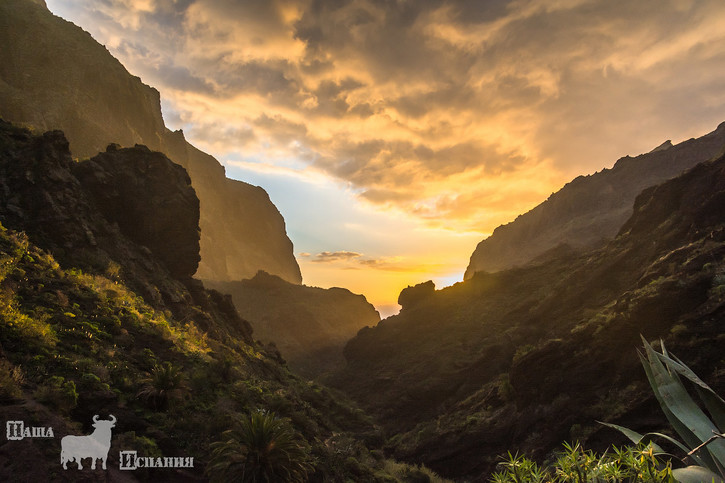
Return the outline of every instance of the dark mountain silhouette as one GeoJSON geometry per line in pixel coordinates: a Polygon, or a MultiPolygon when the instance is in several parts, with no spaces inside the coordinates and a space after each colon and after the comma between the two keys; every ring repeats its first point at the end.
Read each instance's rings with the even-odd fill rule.
{"type": "Polygon", "coordinates": [[[696,139],[691,139],[673,146],[671,142],[667,141],[650,152],[633,158],[628,156],[618,160],[612,168],[587,176],[579,176],[532,210],[519,216],[511,223],[497,227],[491,236],[479,243],[471,258],[463,279],[469,279],[478,271],[492,272],[526,264],[552,249],[565,245],[572,249],[587,249],[613,239],[620,227],[631,216],[633,200],[644,189],[678,175],[687,169],[720,154],[725,144],[725,124],[721,124],[715,131],[696,139]]]}
{"type": "Polygon", "coordinates": [[[226,178],[224,168],[212,157],[189,144],[180,131],[172,132],[165,127],[161,114],[159,93],[128,72],[106,49],[80,28],[51,14],[43,2],[28,0],[3,0],[0,8],[0,117],[42,130],[60,129],[67,135],[74,158],[86,158],[102,151],[112,142],[125,146],[142,144],[161,152],[187,169],[201,204],[201,260],[196,277],[202,279],[227,281],[253,277],[261,269],[294,283],[301,283],[301,274],[293,254],[292,245],[285,232],[284,220],[262,188],[226,178]]]}
{"type": "Polygon", "coordinates": [[[525,453],[542,460],[565,441],[579,441],[590,448],[604,450],[610,443],[624,443],[615,432],[597,424],[597,420],[617,423],[644,432],[664,429],[667,425],[653,398],[637,356],[641,333],[649,340],[663,338],[667,347],[690,365],[721,394],[725,389],[725,375],[717,369],[722,363],[723,318],[725,314],[725,156],[698,165],[678,177],[644,191],[635,200],[632,214],[611,242],[590,251],[558,250],[537,264],[490,273],[479,272],[463,282],[433,293],[426,284],[407,289],[400,296],[408,301],[399,315],[383,320],[375,328],[364,329],[345,347],[346,368],[335,376],[334,382],[380,419],[392,438],[387,448],[398,457],[425,463],[445,476],[483,482],[507,451],[525,453]]]}
{"type": "Polygon", "coordinates": [[[273,342],[293,369],[302,375],[318,378],[342,365],[344,361],[342,351],[346,342],[356,335],[361,328],[377,324],[380,320],[379,314],[363,295],[357,295],[344,288],[325,289],[292,284],[265,272],[259,272],[254,278],[237,282],[205,283],[210,287],[231,295],[239,314],[252,325],[256,337],[267,343],[273,342]]]}
{"type": "MultiPolygon", "coordinates": [[[[0,419],[53,428],[54,438],[5,441],[0,446],[0,481],[207,481],[205,469],[224,468],[226,460],[213,459],[212,443],[226,440],[226,431],[260,410],[283,429],[277,433],[289,460],[269,463],[306,468],[308,481],[429,481],[430,471],[387,460],[379,449],[383,438],[367,417],[342,396],[292,374],[276,353],[255,342],[250,325],[238,315],[229,296],[205,288],[192,277],[199,259],[199,204],[185,170],[162,154],[141,146],[121,149],[114,146],[87,161],[74,162],[62,131],[38,135],[0,120],[0,419]],[[77,469],[72,461],[66,471],[59,464],[60,439],[67,434],[89,434],[97,414],[116,417],[106,470],[77,469]],[[119,452],[136,450],[139,456],[194,457],[194,466],[182,469],[162,468],[119,472],[119,452]],[[175,235],[165,249],[158,235],[169,228],[175,235]],[[116,209],[123,202],[132,216],[116,209]]],[[[235,462],[245,460],[245,447],[224,453],[235,462]]]]}

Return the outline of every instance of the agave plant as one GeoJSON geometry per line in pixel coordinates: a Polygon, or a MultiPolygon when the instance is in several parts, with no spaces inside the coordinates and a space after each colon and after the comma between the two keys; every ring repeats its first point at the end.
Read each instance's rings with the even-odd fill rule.
{"type": "Polygon", "coordinates": [[[312,468],[308,445],[296,431],[291,427],[286,419],[280,419],[270,412],[256,411],[240,421],[235,428],[224,432],[222,441],[211,444],[212,456],[206,471],[212,481],[232,481],[262,483],[283,482],[305,482],[312,468]]]}
{"type": "MultiPolygon", "coordinates": [[[[643,337],[645,355],[639,354],[649,382],[658,401],[669,422],[681,438],[682,442],[661,433],[650,433],[643,435],[623,427],[608,423],[604,424],[620,431],[636,444],[647,444],[655,438],[663,438],[681,449],[687,456],[682,460],[690,466],[673,470],[674,477],[681,483],[725,482],[725,436],[722,431],[725,427],[725,401],[718,395],[678,358],[669,354],[661,342],[662,352],[657,353],[643,337]],[[693,384],[697,394],[709,414],[705,413],[686,389],[682,379],[688,380],[693,384]]],[[[660,447],[652,443],[655,453],[666,454],[660,447]]]]}

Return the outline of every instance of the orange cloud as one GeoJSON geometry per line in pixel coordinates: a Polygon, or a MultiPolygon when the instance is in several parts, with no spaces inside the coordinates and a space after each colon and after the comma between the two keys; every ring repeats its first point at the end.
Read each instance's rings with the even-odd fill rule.
{"type": "MultiPolygon", "coordinates": [[[[667,139],[677,140],[705,133],[722,120],[725,107],[725,4],[720,0],[685,2],[654,0],[575,0],[491,2],[457,0],[405,2],[280,0],[244,3],[234,0],[104,0],[47,0],[48,4],[78,22],[112,50],[131,71],[159,89],[176,125],[198,146],[248,169],[308,181],[318,176],[334,180],[357,197],[359,205],[454,233],[487,233],[540,202],[574,176],[608,167],[621,155],[643,153],[667,139]]],[[[382,267],[400,267],[390,260],[404,251],[391,251],[362,256],[330,263],[313,263],[313,256],[303,258],[304,269],[325,278],[343,262],[360,272],[382,274],[382,267]]],[[[322,253],[324,246],[304,248],[310,253],[322,253]]],[[[357,253],[371,253],[366,247],[352,248],[357,253]]]]}

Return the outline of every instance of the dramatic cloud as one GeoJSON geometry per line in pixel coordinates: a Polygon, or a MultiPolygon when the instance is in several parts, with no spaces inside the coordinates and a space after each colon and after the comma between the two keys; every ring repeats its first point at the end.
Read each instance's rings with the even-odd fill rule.
{"type": "Polygon", "coordinates": [[[173,128],[183,128],[191,141],[221,158],[241,163],[280,167],[287,173],[322,173],[354,193],[358,201],[379,210],[413,217],[433,228],[486,233],[540,202],[574,176],[610,166],[622,155],[644,153],[667,139],[677,141],[709,132],[725,118],[725,4],[720,0],[416,0],[46,0],[51,9],[85,27],[131,70],[163,93],[165,116],[173,128]]]}
{"type": "Polygon", "coordinates": [[[130,69],[161,89],[179,115],[182,125],[203,126],[190,138],[222,155],[240,150],[252,159],[298,159],[352,185],[363,200],[386,208],[403,210],[451,227],[489,231],[499,222],[540,201],[573,175],[601,168],[621,155],[644,151],[668,137],[700,134],[715,126],[725,106],[723,91],[725,61],[725,6],[722,2],[573,0],[459,1],[288,0],[240,2],[232,0],[107,0],[103,2],[51,0],[50,4],[74,12],[76,17],[95,20],[87,25],[130,69]],[[506,207],[509,213],[493,217],[486,212],[506,207]],[[521,181],[539,180],[526,188],[521,181]],[[246,133],[238,138],[229,132],[246,133]]]}

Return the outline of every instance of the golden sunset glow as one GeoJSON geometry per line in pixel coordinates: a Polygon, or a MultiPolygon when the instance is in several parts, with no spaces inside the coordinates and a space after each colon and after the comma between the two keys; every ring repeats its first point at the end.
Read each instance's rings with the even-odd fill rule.
{"type": "Polygon", "coordinates": [[[400,288],[429,279],[450,283],[463,272],[476,243],[500,226],[540,203],[573,177],[611,166],[621,156],[649,151],[668,138],[676,142],[711,130],[724,118],[725,6],[718,0],[697,2],[679,1],[526,0],[485,2],[453,0],[439,2],[286,0],[243,2],[232,0],[47,0],[50,10],[84,27],[133,73],[160,91],[166,124],[175,129],[183,129],[188,140],[226,164],[228,175],[264,187],[285,218],[306,285],[343,286],[365,295],[378,306],[394,306],[400,288]],[[335,258],[323,254],[349,254],[335,258]]]}

